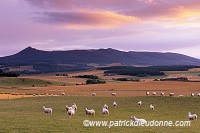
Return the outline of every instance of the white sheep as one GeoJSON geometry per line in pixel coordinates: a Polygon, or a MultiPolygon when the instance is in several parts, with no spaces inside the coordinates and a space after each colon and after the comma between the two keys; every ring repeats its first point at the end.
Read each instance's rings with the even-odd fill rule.
{"type": "Polygon", "coordinates": [[[108,109],[107,109],[103,107],[101,108],[102,110],[102,114],[106,116],[109,116],[109,112],[108,109]]]}
{"type": "Polygon", "coordinates": [[[66,94],[63,92],[61,92],[61,95],[64,96],[66,94]]]}
{"type": "Polygon", "coordinates": [[[66,111],[70,110],[74,110],[74,108],[72,107],[68,107],[66,104],[66,111]]]}
{"type": "Polygon", "coordinates": [[[85,107],[86,115],[93,115],[91,116],[95,117],[95,110],[91,109],[90,111],[87,107],[86,109],[85,107]]]}
{"type": "Polygon", "coordinates": [[[150,108],[150,110],[154,110],[154,107],[151,103],[150,108]]]}
{"type": "Polygon", "coordinates": [[[74,103],[72,106],[72,108],[76,109],[74,110],[77,111],[77,105],[74,103]]]}
{"type": "Polygon", "coordinates": [[[117,104],[115,100],[113,103],[114,108],[118,107],[117,106],[117,104]]]}
{"type": "Polygon", "coordinates": [[[178,95],[178,97],[184,97],[184,95],[178,95]]]}
{"type": "Polygon", "coordinates": [[[198,93],[197,96],[200,97],[200,93],[198,93]]]}
{"type": "Polygon", "coordinates": [[[152,92],[152,95],[155,96],[156,94],[156,92],[152,92]]]}
{"type": "Polygon", "coordinates": [[[148,122],[144,119],[139,119],[134,116],[129,117],[134,121],[141,123],[145,123],[144,124],[148,122]]]}
{"type": "Polygon", "coordinates": [[[142,101],[140,101],[136,104],[141,105],[142,103],[142,101]]]}
{"type": "Polygon", "coordinates": [[[73,108],[72,110],[68,110],[67,113],[68,115],[73,117],[75,114],[75,110],[73,108]]]}
{"type": "Polygon", "coordinates": [[[164,92],[161,92],[160,95],[163,96],[164,96],[164,92]]]}
{"type": "Polygon", "coordinates": [[[108,107],[105,103],[104,106],[104,108],[108,109],[108,107]]]}
{"type": "Polygon", "coordinates": [[[92,93],[91,96],[96,96],[96,93],[92,93]]]}
{"type": "Polygon", "coordinates": [[[191,93],[191,97],[195,96],[194,95],[194,93],[191,93]]]}
{"type": "Polygon", "coordinates": [[[42,107],[45,113],[48,114],[52,114],[52,108],[45,108],[45,106],[42,107]]]}
{"type": "Polygon", "coordinates": [[[146,91],[146,95],[149,95],[151,93],[148,91],[146,91]]]}
{"type": "Polygon", "coordinates": [[[174,93],[169,93],[169,96],[174,96],[174,93]]]}
{"type": "Polygon", "coordinates": [[[117,93],[111,93],[112,96],[116,96],[117,93]]]}
{"type": "Polygon", "coordinates": [[[189,120],[197,120],[197,115],[195,114],[192,115],[191,112],[188,112],[188,116],[189,120]]]}

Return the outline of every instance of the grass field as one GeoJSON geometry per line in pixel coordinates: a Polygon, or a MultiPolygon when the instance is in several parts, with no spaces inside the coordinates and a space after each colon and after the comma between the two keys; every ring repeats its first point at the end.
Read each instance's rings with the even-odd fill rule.
{"type": "Polygon", "coordinates": [[[110,127],[112,128],[104,127],[83,127],[83,120],[104,121],[130,120],[130,116],[134,115],[139,118],[143,118],[149,121],[153,120],[164,121],[189,121],[187,116],[188,112],[197,113],[195,114],[200,115],[200,99],[196,97],[185,97],[181,98],[171,97],[154,97],[150,96],[134,97],[105,97],[79,96],[80,97],[72,96],[69,97],[65,96],[62,97],[36,97],[32,98],[12,99],[1,99],[0,102],[1,107],[0,110],[0,132],[19,133],[25,133],[29,132],[34,133],[52,133],[71,132],[75,133],[84,132],[94,132],[98,133],[103,132],[107,133],[108,132],[112,133],[115,132],[119,133],[130,132],[160,133],[173,133],[177,132],[188,133],[186,132],[198,133],[200,129],[200,125],[199,121],[192,121],[191,126],[183,127],[175,127],[177,126],[169,127],[164,126],[162,127],[110,127]],[[78,107],[78,110],[74,118],[68,118],[65,109],[66,104],[70,106],[74,103],[76,103],[78,107]],[[110,115],[107,117],[102,116],[100,109],[105,103],[109,106],[110,115]],[[96,111],[96,117],[92,118],[91,116],[87,117],[84,110],[85,107],[92,108],[96,111]],[[43,112],[42,105],[53,108],[53,115],[48,115],[43,112]],[[115,99],[118,105],[116,109],[113,108],[112,104],[115,99]],[[154,105],[155,109],[154,111],[150,111],[149,108],[150,103],[154,105]],[[144,101],[140,107],[136,103],[141,100],[144,101]]]}
{"type": "Polygon", "coordinates": [[[65,84],[66,85],[74,85],[71,83],[61,82],[55,81],[43,80],[37,79],[21,78],[0,78],[0,86],[3,87],[31,87],[32,85],[37,86],[46,86],[44,85],[52,86],[56,86],[65,84]]]}

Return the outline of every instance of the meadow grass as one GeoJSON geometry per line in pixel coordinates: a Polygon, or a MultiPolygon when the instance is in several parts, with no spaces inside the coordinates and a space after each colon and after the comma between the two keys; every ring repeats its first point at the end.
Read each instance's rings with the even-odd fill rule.
{"type": "Polygon", "coordinates": [[[47,86],[63,85],[74,85],[71,83],[67,83],[55,81],[42,80],[36,79],[20,78],[0,78],[0,86],[3,87],[31,87],[32,85],[37,86],[42,86],[49,85],[47,86]]]}
{"type": "Polygon", "coordinates": [[[161,127],[97,127],[87,127],[83,126],[83,121],[87,119],[88,120],[99,121],[107,121],[130,120],[130,116],[134,115],[138,118],[142,118],[148,121],[154,120],[163,121],[189,121],[187,116],[188,112],[196,113],[200,117],[200,99],[196,97],[185,97],[181,98],[173,97],[146,96],[140,97],[106,97],[94,96],[96,97],[88,96],[62,96],[58,97],[36,97],[32,98],[12,99],[0,99],[0,107],[0,132],[19,133],[51,133],[58,132],[56,133],[69,132],[77,133],[81,132],[102,133],[100,132],[110,133],[115,132],[119,133],[130,132],[160,133],[191,132],[196,133],[200,131],[200,122],[191,121],[191,126],[183,127],[175,127],[177,126],[169,127],[165,126],[161,127]],[[76,103],[78,107],[78,110],[73,118],[69,118],[66,113],[65,107],[66,105],[70,106],[74,103],[76,103]],[[104,117],[101,113],[100,107],[102,107],[106,103],[109,107],[110,114],[109,117],[104,117]],[[83,108],[87,108],[96,110],[96,117],[86,116],[83,108]],[[43,106],[50,107],[54,110],[52,115],[48,115],[43,112],[42,107],[43,106]],[[150,111],[149,106],[151,103],[155,107],[155,111],[150,111]],[[116,101],[118,105],[116,109],[112,106],[113,101],[116,101]],[[143,101],[141,106],[137,106],[137,102],[141,100],[143,101]]]}

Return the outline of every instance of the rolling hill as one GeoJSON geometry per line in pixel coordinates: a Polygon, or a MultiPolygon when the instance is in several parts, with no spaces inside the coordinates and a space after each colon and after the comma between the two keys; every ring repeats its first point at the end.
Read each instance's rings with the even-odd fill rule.
{"type": "Polygon", "coordinates": [[[198,59],[184,55],[175,53],[170,53],[148,52],[142,52],[128,51],[130,52],[121,51],[109,48],[107,49],[100,49],[80,50],[58,51],[44,51],[36,49],[31,47],[28,47],[23,50],[13,55],[2,57],[0,59],[0,64],[25,64],[46,63],[68,64],[72,63],[79,64],[97,63],[96,64],[104,65],[112,63],[122,63],[125,65],[179,65],[200,65],[200,59],[198,59]]]}

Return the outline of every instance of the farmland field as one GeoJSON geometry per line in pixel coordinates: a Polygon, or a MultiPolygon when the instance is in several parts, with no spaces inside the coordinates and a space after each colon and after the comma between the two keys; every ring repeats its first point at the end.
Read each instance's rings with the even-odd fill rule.
{"type": "Polygon", "coordinates": [[[158,133],[191,132],[199,132],[200,126],[200,122],[192,121],[190,126],[180,127],[182,126],[175,126],[167,127],[169,126],[153,127],[110,127],[87,127],[83,126],[83,120],[100,121],[107,121],[130,120],[130,116],[134,115],[139,118],[143,118],[149,121],[155,120],[160,121],[189,121],[187,116],[188,112],[197,113],[195,114],[200,115],[200,107],[199,105],[200,99],[196,97],[187,97],[183,98],[169,97],[155,97],[151,96],[135,97],[103,97],[95,96],[97,97],[87,96],[72,96],[70,97],[65,96],[61,97],[39,97],[18,99],[4,100],[0,100],[1,105],[0,112],[0,122],[1,126],[0,128],[0,132],[19,132],[23,133],[32,132],[78,132],[141,132],[158,133]],[[66,113],[65,108],[66,104],[70,106],[74,103],[76,103],[78,107],[78,111],[73,118],[69,118],[66,113]],[[108,117],[104,117],[101,113],[100,109],[106,102],[109,107],[110,114],[108,117]],[[96,111],[96,117],[86,116],[84,109],[85,107],[92,108],[96,111]],[[41,108],[43,105],[47,107],[51,107],[53,110],[53,114],[49,115],[45,114],[41,108]],[[115,99],[118,105],[116,109],[112,107],[112,103],[115,99]],[[150,103],[154,105],[155,109],[154,111],[149,111],[149,107],[150,103]],[[136,103],[141,100],[144,102],[139,107],[136,103]]]}
{"type": "MultiPolygon", "coordinates": [[[[200,82],[182,81],[150,81],[151,77],[143,81],[145,82],[117,81],[111,81],[112,78],[119,78],[130,77],[125,75],[104,76],[103,71],[95,70],[88,72],[80,72],[68,74],[70,76],[56,76],[54,74],[27,76],[22,76],[15,78],[0,78],[0,101],[1,105],[0,112],[0,132],[22,133],[33,132],[45,132],[51,133],[56,132],[105,132],[141,132],[156,133],[195,132],[199,132],[200,123],[197,121],[191,121],[191,126],[179,127],[173,126],[169,127],[165,126],[157,127],[127,127],[123,126],[119,127],[87,127],[83,126],[83,120],[106,121],[130,120],[130,116],[134,115],[138,118],[142,118],[148,121],[156,120],[161,121],[188,121],[188,112],[191,112],[200,115],[200,105],[199,107],[200,99],[196,96],[200,91],[200,82]],[[89,74],[98,76],[106,80],[107,84],[74,85],[84,83],[87,79],[72,77],[79,75],[84,75],[85,74],[89,74]],[[74,103],[76,103],[78,107],[78,111],[73,118],[68,118],[65,108],[66,105],[70,106],[74,103]],[[104,117],[101,113],[100,108],[106,103],[109,107],[110,114],[109,117],[104,117]],[[87,108],[96,110],[96,117],[94,118],[86,116],[83,108],[87,108]],[[53,108],[53,114],[49,115],[45,114],[42,109],[42,105],[53,108]],[[150,111],[149,107],[150,103],[154,105],[155,109],[154,111],[150,111]],[[115,110],[112,106],[113,101],[116,101],[118,105],[115,110]],[[167,96],[169,92],[174,92],[176,96],[172,97],[167,96]],[[139,100],[143,101],[140,107],[136,104],[139,100]],[[111,96],[112,91],[117,93],[116,97],[111,96]],[[145,95],[145,91],[150,91],[150,96],[145,95]],[[159,96],[161,91],[165,93],[164,97],[159,96]],[[189,97],[192,91],[196,95],[193,97],[189,97]],[[90,95],[95,92],[98,96],[93,97],[90,95]],[[157,92],[156,96],[151,95],[153,91],[157,92]],[[60,96],[61,92],[65,92],[65,96],[60,96]],[[178,95],[184,95],[184,97],[178,97],[178,95]]],[[[189,71],[186,73],[193,73],[193,71],[189,71]]],[[[177,72],[174,76],[181,73],[177,72]]],[[[170,74],[173,78],[173,73],[170,74]]]]}

